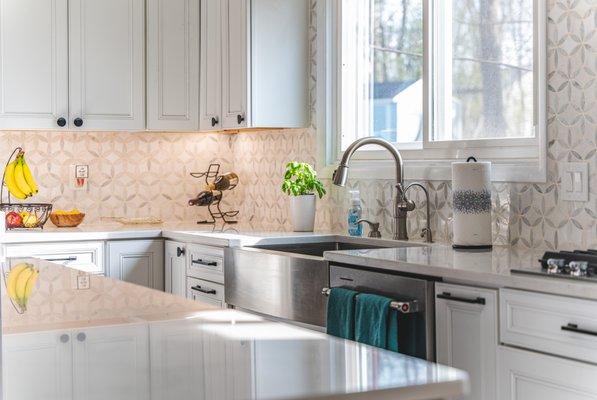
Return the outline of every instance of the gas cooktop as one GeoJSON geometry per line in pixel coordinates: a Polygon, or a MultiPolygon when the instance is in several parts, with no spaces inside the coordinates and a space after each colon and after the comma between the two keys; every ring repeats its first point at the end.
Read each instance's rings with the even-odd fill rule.
{"type": "Polygon", "coordinates": [[[597,250],[581,250],[553,252],[546,252],[539,261],[540,266],[536,268],[526,269],[512,269],[511,273],[537,275],[548,277],[589,281],[597,282],[597,250]]]}

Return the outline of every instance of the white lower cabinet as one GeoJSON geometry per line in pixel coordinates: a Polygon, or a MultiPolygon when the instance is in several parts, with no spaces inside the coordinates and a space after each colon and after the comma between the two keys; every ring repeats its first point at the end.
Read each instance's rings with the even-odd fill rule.
{"type": "Polygon", "coordinates": [[[437,362],[467,371],[471,382],[471,393],[464,399],[477,400],[488,400],[497,399],[496,394],[496,356],[498,344],[497,305],[497,291],[457,285],[453,285],[440,283],[436,285],[436,340],[437,362]]]}
{"type": "Polygon", "coordinates": [[[3,335],[2,340],[3,355],[2,353],[3,399],[36,400],[68,400],[73,398],[72,350],[71,333],[48,332],[21,334],[3,335]]]}
{"type": "Polygon", "coordinates": [[[149,398],[149,379],[148,329],[146,324],[139,324],[70,330],[8,335],[3,336],[3,391],[5,399],[34,400],[68,400],[123,399],[140,400],[149,398]]]}
{"type": "Polygon", "coordinates": [[[185,399],[208,400],[214,399],[223,400],[236,400],[254,398],[253,361],[253,341],[231,340],[216,329],[223,325],[214,325],[215,332],[210,332],[204,321],[185,320],[177,322],[158,322],[150,325],[151,383],[151,400],[185,399]]]}
{"type": "Polygon", "coordinates": [[[499,400],[597,400],[597,366],[527,351],[506,347],[500,347],[498,351],[499,379],[499,400]]]}
{"type": "Polygon", "coordinates": [[[108,271],[110,277],[131,283],[160,290],[164,290],[164,244],[162,240],[126,240],[122,241],[110,241],[107,245],[108,271]]]}
{"type": "Polygon", "coordinates": [[[186,246],[182,243],[171,241],[165,241],[165,292],[184,297],[186,297],[186,246]]]}

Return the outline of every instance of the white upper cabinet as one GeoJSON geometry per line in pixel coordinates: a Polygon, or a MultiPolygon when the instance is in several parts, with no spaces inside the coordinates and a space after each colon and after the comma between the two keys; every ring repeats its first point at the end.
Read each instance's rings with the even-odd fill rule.
{"type": "Polygon", "coordinates": [[[199,89],[200,15],[200,0],[147,0],[147,128],[151,130],[199,130],[199,89]]]}
{"type": "Polygon", "coordinates": [[[25,129],[34,128],[47,129],[60,128],[59,124],[67,125],[68,113],[68,49],[67,0],[0,0],[0,129],[25,129]]]}
{"type": "Polygon", "coordinates": [[[144,0],[69,0],[69,43],[70,83],[69,92],[70,126],[74,129],[97,130],[143,130],[145,126],[145,17],[144,0]]]}
{"type": "Polygon", "coordinates": [[[200,88],[200,130],[218,130],[222,129],[221,122],[221,114],[222,46],[222,14],[224,0],[201,0],[201,47],[200,88]]]}
{"type": "Polygon", "coordinates": [[[248,41],[247,18],[247,0],[226,0],[221,2],[224,8],[222,16],[222,99],[222,128],[227,129],[236,129],[246,127],[247,123],[246,119],[248,86],[247,51],[248,41]]]}
{"type": "Polygon", "coordinates": [[[280,127],[303,127],[309,124],[308,95],[309,47],[308,31],[309,23],[309,2],[302,0],[202,0],[201,99],[201,130],[280,127]]]}

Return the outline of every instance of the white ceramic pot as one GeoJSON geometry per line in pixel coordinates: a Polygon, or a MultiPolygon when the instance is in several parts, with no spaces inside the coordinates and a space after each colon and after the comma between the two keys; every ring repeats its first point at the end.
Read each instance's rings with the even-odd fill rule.
{"type": "Polygon", "coordinates": [[[293,196],[290,199],[290,207],[291,219],[293,226],[295,232],[312,232],[314,229],[316,206],[316,197],[313,195],[293,196]]]}

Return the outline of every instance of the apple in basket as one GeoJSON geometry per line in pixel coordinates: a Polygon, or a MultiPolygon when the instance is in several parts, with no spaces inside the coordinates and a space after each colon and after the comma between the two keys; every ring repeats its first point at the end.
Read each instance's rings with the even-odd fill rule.
{"type": "Polygon", "coordinates": [[[13,211],[8,213],[7,213],[5,217],[6,223],[7,228],[11,229],[18,228],[23,226],[23,219],[21,215],[13,211]]]}

